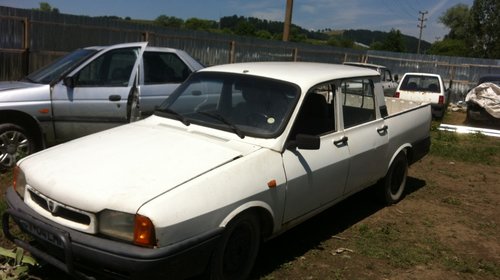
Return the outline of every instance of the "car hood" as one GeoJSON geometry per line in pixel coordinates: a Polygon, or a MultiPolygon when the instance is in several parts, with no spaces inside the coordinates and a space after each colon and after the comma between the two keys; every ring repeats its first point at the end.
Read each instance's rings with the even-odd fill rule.
{"type": "Polygon", "coordinates": [[[41,84],[31,83],[27,82],[15,81],[8,81],[4,82],[0,82],[0,92],[2,91],[9,90],[25,88],[28,88],[41,86],[41,84]]]}
{"type": "Polygon", "coordinates": [[[25,173],[28,184],[44,195],[62,203],[76,208],[96,213],[106,208],[130,213],[134,213],[146,202],[186,182],[218,167],[259,149],[258,146],[211,136],[162,124],[153,125],[145,120],[78,139],[29,156],[19,163],[25,173]]]}

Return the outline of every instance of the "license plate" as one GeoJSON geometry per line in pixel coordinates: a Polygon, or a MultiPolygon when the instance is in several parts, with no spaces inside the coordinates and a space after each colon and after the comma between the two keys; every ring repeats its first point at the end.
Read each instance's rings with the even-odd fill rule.
{"type": "Polygon", "coordinates": [[[19,226],[26,232],[36,237],[37,238],[47,242],[57,247],[64,249],[64,243],[61,238],[56,234],[52,232],[38,226],[22,219],[19,219],[18,222],[19,226]]]}

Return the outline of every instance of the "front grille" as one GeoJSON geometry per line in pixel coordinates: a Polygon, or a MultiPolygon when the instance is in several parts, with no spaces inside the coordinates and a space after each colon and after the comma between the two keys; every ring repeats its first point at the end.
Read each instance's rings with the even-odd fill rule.
{"type": "Polygon", "coordinates": [[[34,202],[39,206],[56,217],[60,217],[64,219],[69,220],[76,223],[87,225],[89,225],[91,221],[90,217],[86,215],[70,209],[65,206],[54,201],[46,198],[36,193],[31,190],[29,190],[30,195],[33,202],[34,202]]]}

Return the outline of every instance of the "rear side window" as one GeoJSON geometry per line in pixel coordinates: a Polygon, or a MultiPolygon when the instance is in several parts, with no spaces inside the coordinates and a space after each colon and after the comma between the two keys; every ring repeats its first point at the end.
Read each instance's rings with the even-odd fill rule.
{"type": "Polygon", "coordinates": [[[148,85],[155,84],[182,83],[191,73],[189,68],[175,53],[157,52],[145,52],[143,56],[144,68],[144,84],[148,85]]]}
{"type": "Polygon", "coordinates": [[[344,124],[344,128],[352,127],[357,125],[375,120],[376,116],[375,110],[374,91],[373,82],[369,79],[351,79],[349,80],[343,80],[339,88],[342,98],[342,105],[344,124]]]}
{"type": "Polygon", "coordinates": [[[401,83],[400,90],[411,91],[422,91],[429,92],[440,93],[439,81],[438,77],[432,76],[423,76],[411,75],[407,75],[401,83]]]}

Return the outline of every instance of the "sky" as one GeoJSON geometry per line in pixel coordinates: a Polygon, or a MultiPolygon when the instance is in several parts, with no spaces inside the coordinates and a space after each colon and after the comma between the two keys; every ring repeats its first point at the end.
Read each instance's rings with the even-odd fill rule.
{"type": "MultiPolygon", "coordinates": [[[[447,9],[461,3],[471,7],[474,0],[294,0],[293,5],[292,23],[309,30],[319,30],[329,28],[333,30],[352,29],[365,29],[375,31],[389,31],[393,28],[398,29],[404,34],[418,38],[420,30],[417,26],[421,16],[418,12],[426,12],[422,39],[431,42],[442,39],[450,30],[439,22],[439,18],[447,9]]],[[[222,17],[236,15],[278,21],[284,21],[285,14],[286,0],[139,0],[0,0],[0,6],[4,6],[20,8],[38,8],[40,2],[47,2],[62,13],[68,14],[94,16],[114,16],[153,20],[161,15],[171,16],[183,19],[195,18],[217,20],[222,17]]]]}

